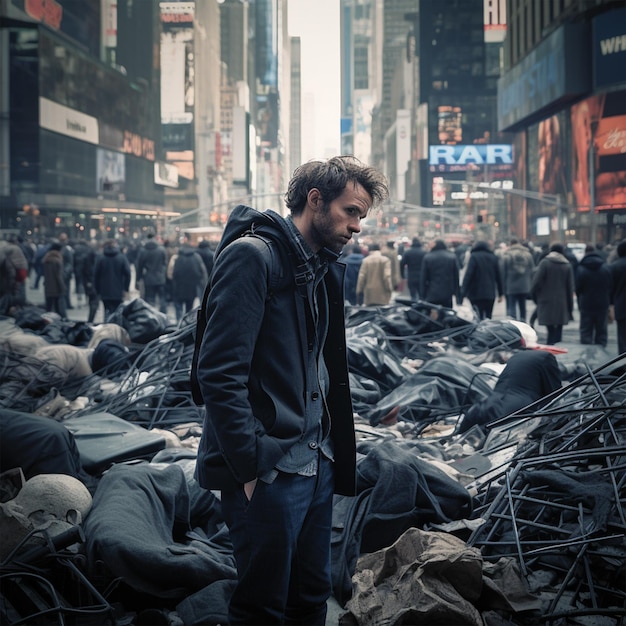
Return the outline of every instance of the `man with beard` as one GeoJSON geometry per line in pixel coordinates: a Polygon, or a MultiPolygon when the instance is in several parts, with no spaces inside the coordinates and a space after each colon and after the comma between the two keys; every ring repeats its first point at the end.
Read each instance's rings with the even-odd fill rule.
{"type": "Polygon", "coordinates": [[[297,168],[289,184],[285,202],[291,214],[285,218],[273,211],[259,212],[241,205],[233,210],[216,253],[206,309],[206,324],[196,372],[207,413],[197,459],[197,478],[205,489],[220,489],[223,516],[228,526],[239,576],[229,607],[229,624],[324,624],[331,587],[330,547],[333,493],[355,495],[355,438],[348,377],[344,315],[343,264],[336,261],[344,246],[360,231],[360,224],[373,206],[383,201],[388,191],[382,174],[351,157],[337,157],[324,161],[311,161],[297,168]]]}

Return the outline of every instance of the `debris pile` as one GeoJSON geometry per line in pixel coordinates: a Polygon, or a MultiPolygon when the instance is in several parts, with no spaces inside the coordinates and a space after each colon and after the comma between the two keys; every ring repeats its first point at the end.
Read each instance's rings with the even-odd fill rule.
{"type": "MultiPolygon", "coordinates": [[[[346,322],[358,455],[358,496],[334,498],[332,551],[334,596],[347,611],[341,623],[432,623],[436,616],[454,621],[461,615],[476,624],[621,624],[626,617],[626,519],[626,355],[610,360],[600,351],[556,354],[559,389],[487,422],[459,427],[469,410],[493,399],[496,386],[513,355],[539,347],[531,329],[506,321],[478,321],[470,314],[423,303],[397,302],[386,307],[348,307],[346,322]]],[[[192,402],[189,380],[195,329],[193,312],[172,328],[149,305],[135,300],[127,313],[120,312],[116,322],[95,326],[65,322],[33,312],[0,321],[0,523],[4,533],[20,519],[19,536],[3,551],[0,567],[0,619],[1,623],[208,624],[223,622],[235,572],[218,494],[200,489],[194,479],[195,457],[205,411],[192,402]],[[69,474],[89,488],[94,503],[83,519],[67,511],[62,532],[53,532],[54,523],[17,509],[16,497],[33,475],[69,474]]]]}

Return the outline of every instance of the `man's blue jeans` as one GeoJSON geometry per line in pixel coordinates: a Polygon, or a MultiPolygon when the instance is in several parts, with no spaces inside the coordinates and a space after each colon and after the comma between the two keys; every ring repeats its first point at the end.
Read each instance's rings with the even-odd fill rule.
{"type": "Polygon", "coordinates": [[[334,470],[332,462],[321,457],[317,476],[280,473],[270,485],[258,480],[251,501],[247,499],[242,488],[222,493],[222,512],[229,529],[238,571],[238,583],[230,601],[229,624],[273,624],[324,625],[326,617],[326,603],[331,591],[330,548],[334,483],[334,470]]]}

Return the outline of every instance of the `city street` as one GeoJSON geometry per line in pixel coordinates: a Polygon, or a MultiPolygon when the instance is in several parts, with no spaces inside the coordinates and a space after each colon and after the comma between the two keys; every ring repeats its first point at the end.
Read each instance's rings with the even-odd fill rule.
{"type": "MultiPolygon", "coordinates": [[[[580,314],[575,307],[574,320],[563,328],[563,341],[558,347],[569,351],[579,352],[581,349],[603,351],[605,352],[607,361],[617,356],[617,347],[616,324],[609,324],[609,339],[606,349],[596,346],[581,346],[579,339],[579,326],[580,314]]],[[[82,305],[73,291],[74,287],[72,285],[72,303],[74,308],[68,311],[68,319],[76,321],[87,321],[88,313],[88,307],[83,301],[82,305]]],[[[43,288],[43,280],[41,280],[38,289],[30,289],[35,277],[31,276],[26,290],[28,302],[40,306],[44,306],[45,300],[43,288]]],[[[507,320],[505,304],[505,300],[494,304],[493,320],[507,320]]],[[[546,327],[535,325],[535,329],[538,335],[538,343],[544,343],[546,339],[546,327]]],[[[131,266],[132,277],[129,299],[137,298],[139,294],[134,288],[134,266],[131,266]]],[[[104,312],[101,304],[94,323],[102,323],[104,312]]],[[[174,305],[168,304],[168,317],[173,321],[175,320],[174,305]]],[[[529,300],[528,305],[528,317],[532,314],[535,305],[529,300]]],[[[465,306],[469,304],[466,299],[465,306]]],[[[194,304],[199,305],[199,300],[194,304]]]]}

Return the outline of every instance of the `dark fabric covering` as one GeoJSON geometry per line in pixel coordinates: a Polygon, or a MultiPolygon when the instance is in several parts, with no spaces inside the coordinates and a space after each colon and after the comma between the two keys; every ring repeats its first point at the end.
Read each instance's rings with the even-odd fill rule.
{"type": "Polygon", "coordinates": [[[359,496],[347,498],[335,498],[333,508],[332,562],[333,594],[342,605],[351,595],[350,577],[359,554],[376,551],[392,544],[409,528],[469,517],[472,506],[472,497],[462,485],[431,463],[418,457],[419,450],[394,441],[383,441],[372,447],[357,464],[357,485],[359,496]]]}
{"type": "Polygon", "coordinates": [[[179,465],[147,464],[137,465],[115,465],[103,476],[94,497],[92,508],[84,523],[89,563],[103,562],[113,578],[120,578],[134,590],[157,597],[181,600],[187,596],[218,580],[236,578],[236,572],[227,530],[222,521],[219,502],[211,492],[203,491],[204,497],[212,500],[212,506],[205,507],[204,525],[192,529],[191,520],[196,515],[191,506],[190,489],[200,489],[195,482],[188,483],[184,470],[179,465]]]}
{"type": "Polygon", "coordinates": [[[560,370],[555,356],[549,352],[541,350],[524,350],[514,354],[510,359],[499,377],[493,392],[489,397],[473,405],[464,416],[459,426],[459,432],[464,432],[474,425],[483,425],[489,422],[506,416],[553,392],[561,386],[560,370]]]}
{"type": "Polygon", "coordinates": [[[405,421],[423,422],[440,412],[461,411],[461,407],[468,406],[486,397],[492,391],[486,380],[489,375],[477,366],[458,358],[446,356],[434,357],[415,373],[408,376],[377,401],[359,408],[363,417],[369,420],[372,426],[377,424],[396,407],[400,407],[400,415],[405,421]]]}
{"type": "Polygon", "coordinates": [[[88,344],[93,334],[93,328],[90,324],[80,321],[67,321],[56,319],[43,309],[36,306],[27,306],[15,312],[15,324],[25,330],[30,330],[43,337],[50,343],[65,343],[76,346],[82,347],[88,344]]]}
{"type": "Polygon", "coordinates": [[[236,584],[235,580],[228,579],[214,582],[182,601],[175,609],[186,626],[214,626],[226,624],[228,620],[228,603],[236,584]]]}
{"type": "Polygon", "coordinates": [[[333,518],[331,544],[331,568],[333,596],[343,607],[352,595],[352,583],[351,578],[356,566],[357,560],[361,553],[361,539],[364,520],[369,506],[369,498],[372,490],[368,489],[355,496],[343,496],[335,495],[333,502],[333,518]]]}
{"type": "Polygon", "coordinates": [[[121,364],[125,361],[130,353],[129,348],[120,342],[112,339],[103,339],[94,350],[91,359],[92,371],[97,372],[112,365],[121,364]]]}
{"type": "Polygon", "coordinates": [[[420,527],[427,523],[444,522],[469,516],[471,512],[472,500],[468,491],[457,481],[432,464],[418,457],[418,452],[393,441],[386,441],[375,446],[357,466],[357,485],[359,492],[372,486],[368,513],[366,517],[361,547],[363,552],[371,552],[392,544],[410,526],[420,527]]]}
{"type": "Polygon", "coordinates": [[[90,490],[96,486],[96,481],[83,470],[78,449],[73,435],[60,423],[49,418],[2,408],[0,412],[0,468],[1,472],[20,467],[26,480],[40,474],[65,474],[81,480],[90,490]]]}
{"type": "Polygon", "coordinates": [[[109,317],[107,321],[110,323],[115,323],[124,328],[128,331],[131,341],[136,343],[145,344],[155,339],[167,331],[169,324],[167,316],[150,305],[141,298],[137,298],[127,303],[122,303],[109,317]]]}

